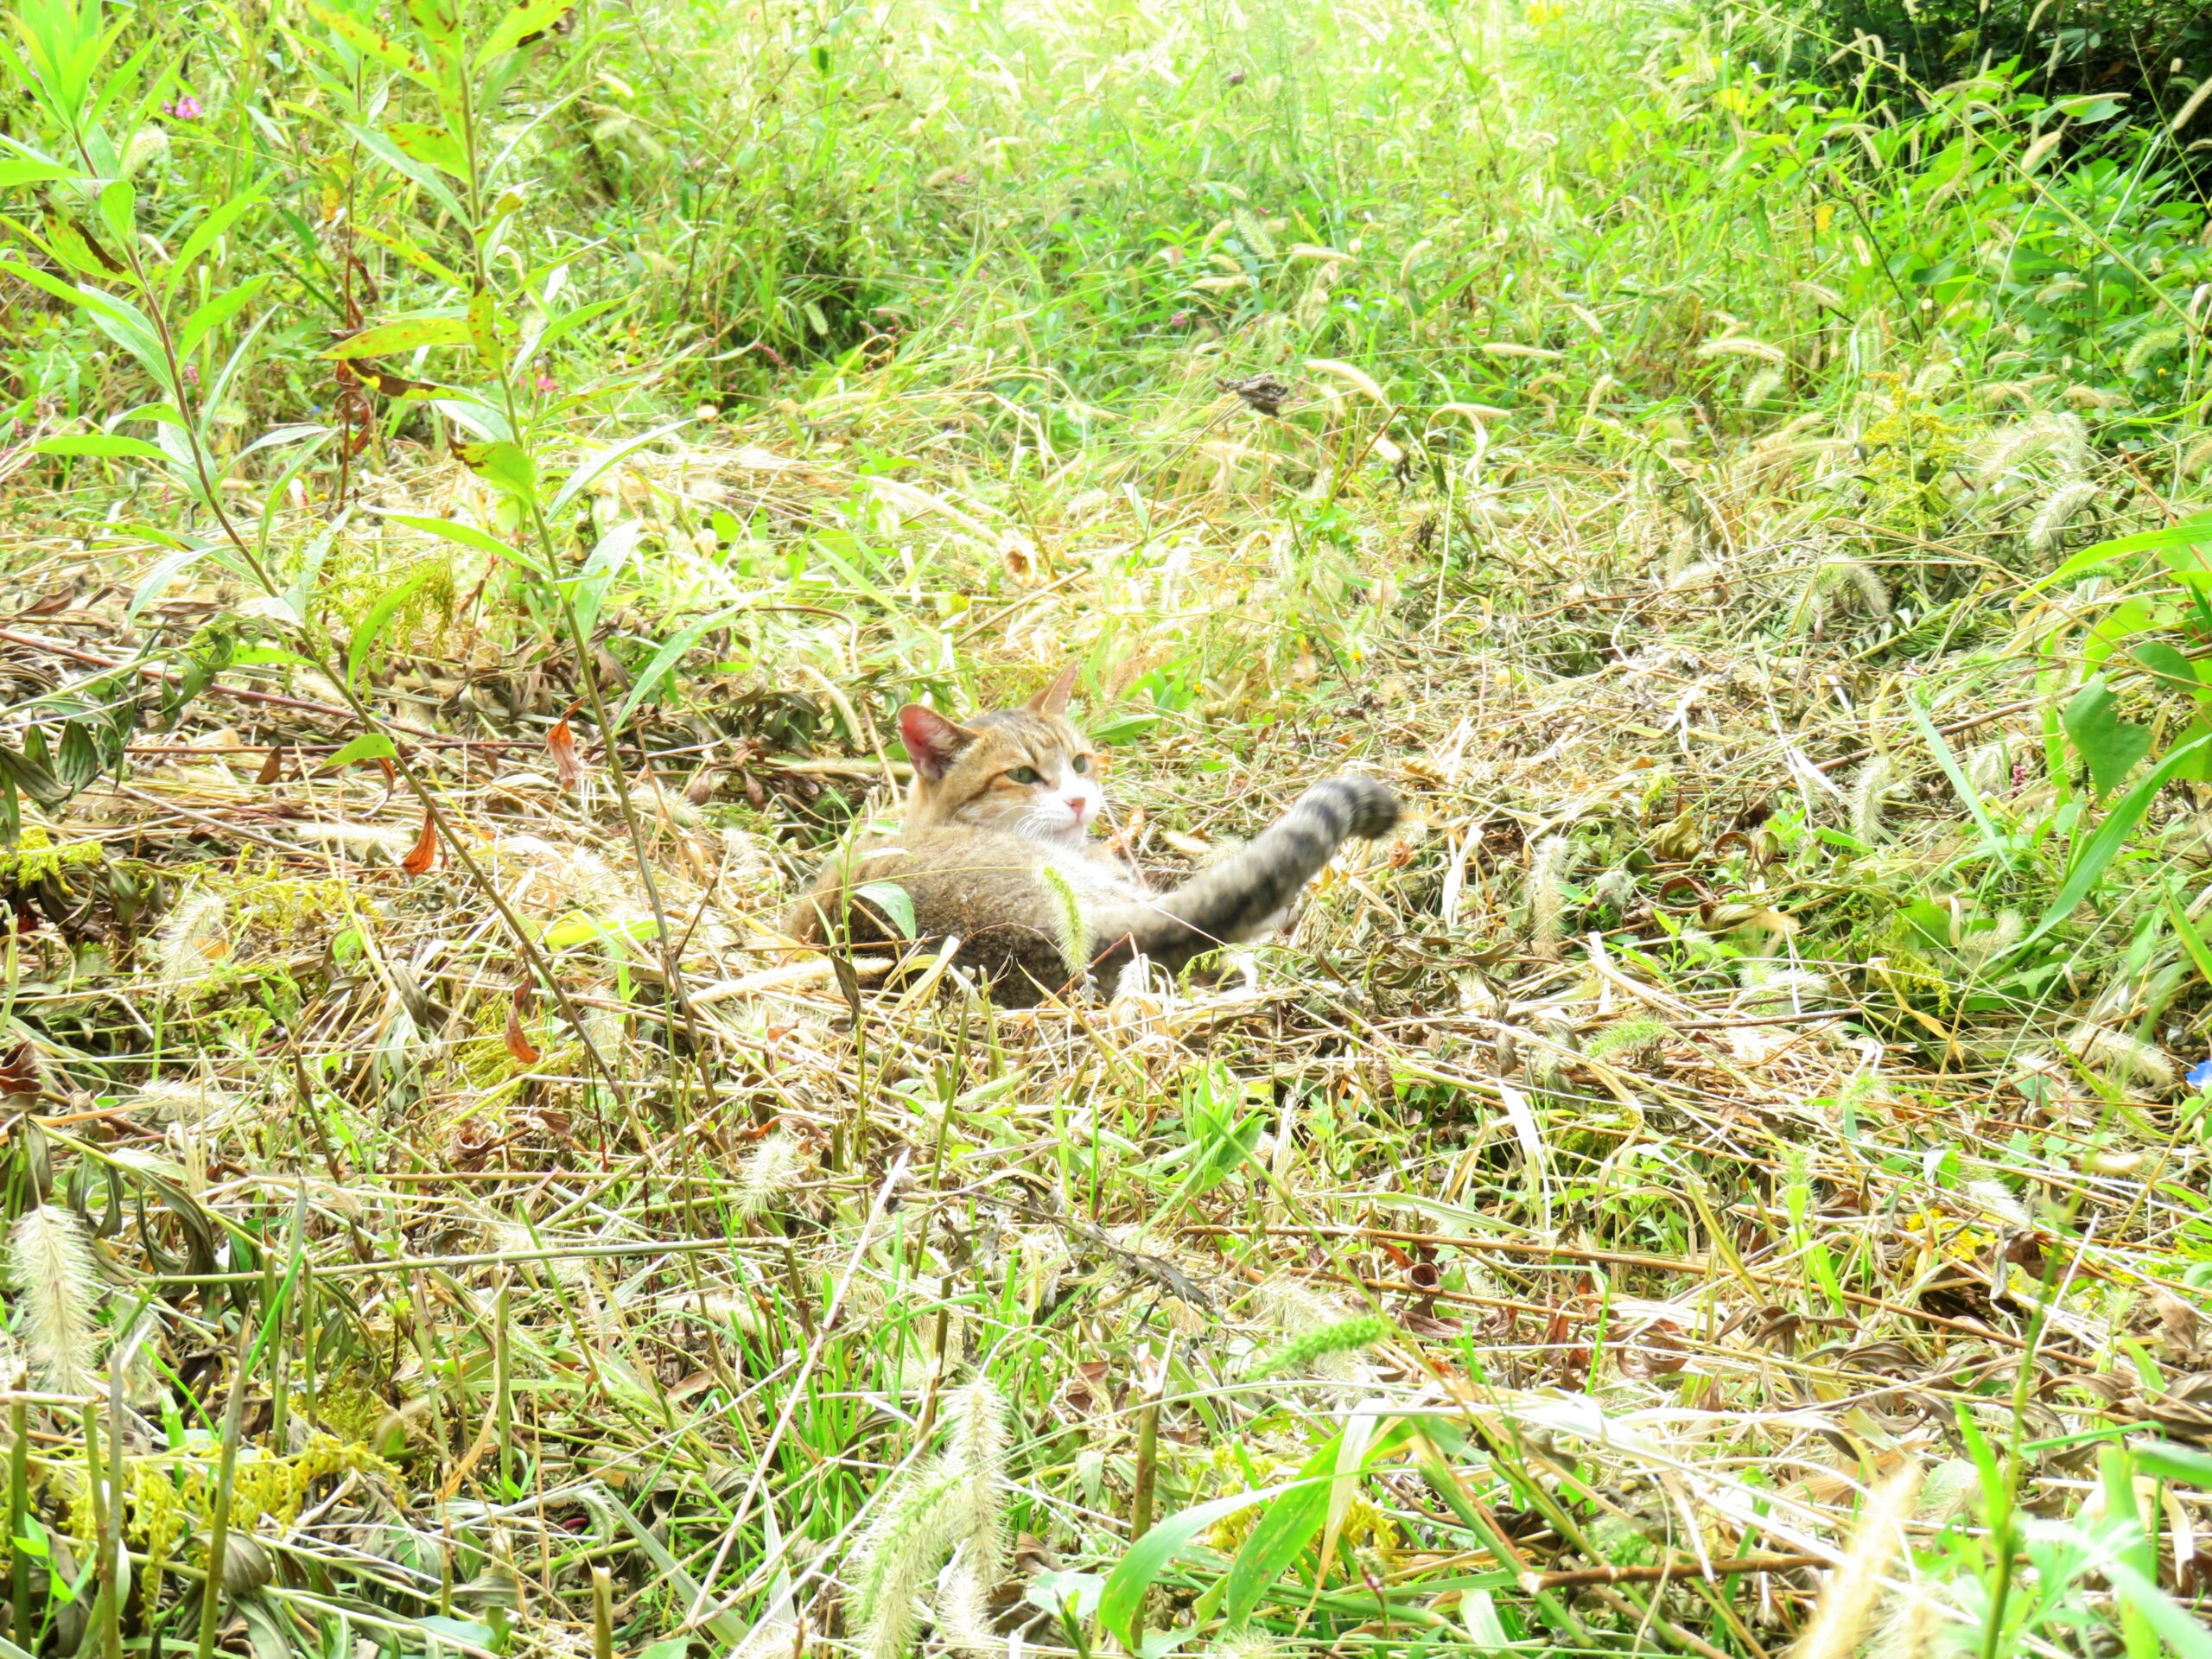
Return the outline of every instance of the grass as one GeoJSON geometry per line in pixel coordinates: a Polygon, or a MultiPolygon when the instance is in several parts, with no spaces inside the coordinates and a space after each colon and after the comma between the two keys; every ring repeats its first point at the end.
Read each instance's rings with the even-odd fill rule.
{"type": "Polygon", "coordinates": [[[2202,1654],[2212,1225],[2204,1208],[2212,950],[2206,943],[2207,216],[2171,182],[2192,137],[1992,68],[1940,90],[1764,73],[1808,56],[1791,16],[1642,0],[1507,6],[973,7],[189,10],[120,19],[45,0],[22,8],[10,81],[8,495],[1,632],[6,1084],[13,1645],[29,1651],[744,1654],[1054,1651],[2202,1654]],[[951,963],[787,959],[766,938],[793,882],[898,785],[895,709],[1010,702],[1074,659],[1079,715],[1113,752],[1114,834],[1151,868],[1187,868],[1344,765],[1391,779],[1408,819],[1324,875],[1287,933],[1216,981],[1024,1011],[994,1010],[951,963]]]}

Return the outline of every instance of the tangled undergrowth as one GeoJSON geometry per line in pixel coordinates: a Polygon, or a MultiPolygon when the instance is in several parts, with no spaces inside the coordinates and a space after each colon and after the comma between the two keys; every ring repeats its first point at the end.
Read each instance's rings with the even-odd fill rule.
{"type": "MultiPolygon", "coordinates": [[[[2204,216],[2104,156],[2046,180],[2045,110],[1999,73],[1880,120],[1760,78],[1755,23],[1621,6],[1267,17],[1264,28],[1071,14],[1005,24],[1068,52],[1062,109],[1010,73],[918,116],[917,158],[967,108],[1005,118],[965,175],[891,180],[976,237],[1091,234],[1007,153],[1098,154],[1103,85],[1160,99],[1161,177],[1202,197],[1198,138],[1246,117],[1240,41],[1268,70],[1273,144],[1186,242],[1139,243],[1172,192],[1137,168],[1092,181],[1129,216],[1099,259],[918,268],[968,311],[868,339],[670,421],[693,364],[570,402],[528,359],[607,331],[516,244],[582,257],[434,132],[470,74],[513,104],[542,16],[527,6],[475,57],[424,7],[405,46],[310,7],[359,73],[381,64],[427,117],[386,141],[356,76],[353,160],[410,181],[425,248],[372,225],[426,308],[342,330],[362,408],[251,458],[223,442],[148,271],[10,267],[160,391],[138,448],[42,391],[15,462],[3,571],[5,1023],[13,1646],[22,1650],[685,1654],[1588,1652],[2201,1655],[2212,1467],[2212,985],[2203,335],[2204,216]],[[1073,659],[1078,719],[1113,753],[1111,835],[1154,870],[1201,863],[1335,768],[1388,778],[1408,810],[1394,838],[1340,855],[1277,938],[1206,981],[1003,1011],[927,947],[848,961],[792,955],[770,935],[794,882],[901,784],[894,709],[1007,702],[1073,659]],[[1371,155],[1373,202],[1266,201],[1320,111],[1411,136],[1371,155]],[[1442,273],[1405,179],[1453,157],[1452,232],[1490,274],[1442,273]],[[1770,217],[1759,262],[1713,225],[1713,201],[1770,217]],[[1405,45],[1481,106],[1411,98],[1405,45]],[[474,353],[481,385],[418,382],[429,351],[474,353]]],[[[625,213],[661,178],[601,60],[594,152],[633,146],[625,213]]],[[[254,408],[281,406],[298,358],[249,374],[254,408]]],[[[56,127],[99,125],[44,80],[56,127]]]]}

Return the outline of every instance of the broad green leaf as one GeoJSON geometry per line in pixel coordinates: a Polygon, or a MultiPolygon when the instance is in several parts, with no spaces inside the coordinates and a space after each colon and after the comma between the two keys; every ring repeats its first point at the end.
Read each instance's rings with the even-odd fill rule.
{"type": "Polygon", "coordinates": [[[2203,690],[2195,664],[2176,647],[2162,641],[2145,641],[2132,647],[2129,654],[2145,671],[2152,675],[2161,690],[2187,690],[2194,695],[2203,690]]]}
{"type": "Polygon", "coordinates": [[[632,302],[635,296],[625,294],[582,306],[555,319],[529,344],[519,362],[524,364],[541,355],[571,332],[619,306],[632,302]]]}
{"type": "Polygon", "coordinates": [[[455,446],[457,454],[470,468],[505,493],[525,504],[534,503],[537,498],[536,468],[527,451],[512,442],[500,441],[486,443],[467,443],[455,446]]]}
{"type": "Polygon", "coordinates": [[[2088,766],[2095,792],[2101,797],[2109,793],[2149,752],[2152,735],[2147,728],[2120,719],[2118,705],[2101,675],[2092,677],[2069,702],[2060,716],[2069,740],[2076,753],[2088,766]]]}
{"type": "Polygon", "coordinates": [[[215,296],[196,308],[178,328],[175,338],[175,351],[180,358],[188,356],[202,339],[251,303],[270,280],[265,273],[257,275],[223,294],[215,296]]]}
{"type": "Polygon", "coordinates": [[[134,620],[143,608],[156,600],[175,576],[209,554],[207,547],[195,545],[180,549],[170,553],[156,563],[138,582],[126,610],[126,620],[134,620]]]}
{"type": "Polygon", "coordinates": [[[550,29],[569,6],[572,0],[514,0],[476,54],[474,63],[480,70],[493,60],[519,45],[525,36],[535,36],[550,29]]]}
{"type": "Polygon", "coordinates": [[[910,895],[893,881],[880,880],[863,884],[854,890],[854,898],[864,900],[885,914],[902,937],[911,939],[917,936],[918,925],[915,910],[910,895]]]}
{"type": "Polygon", "coordinates": [[[406,0],[406,10],[410,19],[435,47],[451,47],[460,42],[461,22],[458,0],[406,0]]]}
{"type": "Polygon", "coordinates": [[[692,423],[688,418],[664,425],[586,459],[566,480],[548,509],[548,518],[557,518],[563,508],[591,482],[626,456],[692,423]]]}
{"type": "Polygon", "coordinates": [[[467,319],[470,340],[492,375],[503,377],[506,370],[506,351],[498,332],[498,304],[496,296],[488,289],[479,289],[469,299],[467,319]]]}
{"type": "Polygon", "coordinates": [[[2189,1484],[2212,1491],[2212,1453],[2198,1448],[2161,1441],[2133,1443],[2130,1449],[2139,1471],[2166,1481],[2189,1484]]]}
{"type": "Polygon", "coordinates": [[[2212,733],[2175,749],[2111,809],[2103,824],[2081,853],[2057,896],[2035,928],[2003,955],[2011,956],[2041,940],[2066,919],[2102,876],[2160,789],[2212,745],[2212,733]]]}
{"type": "Polygon", "coordinates": [[[363,19],[315,0],[303,0],[306,11],[353,51],[422,81],[428,70],[422,60],[397,39],[378,29],[363,19]]]}
{"type": "Polygon", "coordinates": [[[390,737],[378,733],[361,734],[350,741],[321,764],[318,770],[324,772],[335,771],[352,765],[377,760],[389,761],[397,758],[397,750],[390,737]]]}
{"type": "Polygon", "coordinates": [[[694,646],[701,636],[741,613],[744,607],[734,606],[713,613],[684,628],[663,644],[638,678],[613,717],[612,730],[618,739],[633,711],[694,646]]]}
{"type": "Polygon", "coordinates": [[[364,223],[353,226],[353,234],[387,250],[447,286],[455,289],[464,289],[469,285],[466,278],[427,252],[403,233],[385,231],[364,223]]]}
{"type": "Polygon", "coordinates": [[[346,123],[344,129],[365,148],[405,176],[416,181],[459,225],[468,226],[470,217],[461,202],[439,175],[437,170],[410,157],[381,133],[360,124],[346,123]]]}
{"type": "Polygon", "coordinates": [[[466,183],[468,168],[466,148],[441,124],[410,122],[387,122],[383,130],[403,153],[466,183]]]}
{"type": "Polygon", "coordinates": [[[2119,537],[2088,547],[2069,557],[2056,571],[2030,586],[2031,593],[2072,579],[2098,567],[2136,552],[2158,552],[2170,568],[2178,568],[2181,562],[2189,562],[2191,550],[2212,547],[2212,513],[2205,513],[2171,527],[2119,537]]]}
{"type": "Polygon", "coordinates": [[[468,345],[470,341],[468,325],[465,317],[432,315],[407,318],[374,326],[324,352],[326,357],[345,359],[384,356],[424,347],[468,345]]]}
{"type": "Polygon", "coordinates": [[[259,200],[268,188],[270,181],[262,180],[209,213],[194,229],[170,261],[165,285],[172,294],[186,272],[242,214],[259,200]]]}
{"type": "Polygon", "coordinates": [[[1161,1520],[1136,1541],[1109,1576],[1099,1599],[1100,1622],[1137,1651],[1139,1644],[1132,1623],[1145,1597],[1173,1557],[1198,1535],[1224,1519],[1255,1506],[1275,1502],[1300,1483],[1291,1482],[1212,1500],[1161,1520]]]}
{"type": "Polygon", "coordinates": [[[516,564],[537,575],[535,565],[514,547],[483,530],[454,521],[396,512],[384,512],[382,516],[392,522],[516,564]]]}
{"type": "Polygon", "coordinates": [[[1318,1538],[1326,1522],[1341,1434],[1332,1437],[1310,1458],[1284,1497],[1263,1510],[1230,1566],[1224,1611],[1228,1629],[1241,1629],[1268,1592],[1281,1580],[1301,1553],[1318,1538]]]}
{"type": "Polygon", "coordinates": [[[118,458],[150,459],[167,464],[170,459],[167,452],[154,444],[143,440],[111,434],[86,434],[64,435],[41,441],[30,446],[34,453],[59,455],[77,455],[118,458]]]}
{"type": "Polygon", "coordinates": [[[355,632],[349,645],[346,684],[350,690],[358,686],[360,673],[378,638],[407,601],[434,576],[440,573],[438,566],[432,564],[417,570],[380,596],[355,632]]]}

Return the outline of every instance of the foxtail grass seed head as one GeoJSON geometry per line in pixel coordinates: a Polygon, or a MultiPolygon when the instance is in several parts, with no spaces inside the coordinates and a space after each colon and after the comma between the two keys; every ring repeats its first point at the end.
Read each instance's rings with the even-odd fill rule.
{"type": "Polygon", "coordinates": [[[2018,909],[2007,909],[2000,912],[1991,925],[1984,926],[1970,925],[1961,931],[1955,948],[1968,960],[1985,960],[2002,954],[2019,941],[2026,931],[2024,916],[2018,909]]]}
{"type": "Polygon", "coordinates": [[[220,894],[203,888],[181,901],[173,909],[157,933],[155,952],[164,990],[173,992],[206,974],[215,961],[214,948],[221,938],[225,901],[220,894]]]}
{"type": "Polygon", "coordinates": [[[1789,1650],[1790,1659],[1850,1659],[1858,1652],[1859,1638],[1880,1597],[1882,1576],[1906,1546],[1903,1529],[1922,1473],[1919,1465],[1908,1462],[1871,1494],[1846,1559],[1830,1576],[1805,1634],[1789,1650]]]}
{"type": "Polygon", "coordinates": [[[1882,836],[1884,809],[1895,780],[1895,769],[1887,756],[1875,755],[1864,765],[1855,779],[1849,801],[1852,834],[1863,844],[1872,845],[1882,836]]]}
{"type": "Polygon", "coordinates": [[[770,1133],[745,1159],[738,1173],[736,1205],[740,1217],[749,1220],[788,1198],[791,1185],[801,1174],[807,1160],[799,1141],[787,1131],[779,1128],[770,1133]]]}
{"type": "Polygon", "coordinates": [[[16,1224],[10,1236],[10,1262],[11,1281],[17,1294],[21,1333],[40,1387],[54,1393],[85,1394],[94,1389],[92,1372],[99,1345],[96,1311],[99,1291],[96,1266],[81,1224],[69,1212],[49,1204],[27,1212],[16,1224]]]}
{"type": "Polygon", "coordinates": [[[1331,1360],[1347,1357],[1392,1338],[1395,1327],[1382,1316],[1369,1314],[1352,1318],[1305,1332],[1276,1347],[1261,1358],[1249,1375],[1253,1379],[1305,1377],[1318,1375],[1318,1370],[1331,1360]]]}
{"type": "Polygon", "coordinates": [[[1977,795],[1986,801],[2009,793],[2011,782],[2011,765],[2005,745],[2000,741],[1980,746],[1971,752],[1967,760],[1964,770],[1968,781],[1977,795]]]}
{"type": "Polygon", "coordinates": [[[2045,557],[2058,551],[2065,535],[2082,510],[2094,501],[2100,493],[2099,486],[2085,479],[2061,486],[2045,501],[2029,526],[2028,537],[2031,551],[2045,557]]]}
{"type": "Polygon", "coordinates": [[[857,1652],[866,1659],[905,1659],[919,1621],[918,1597],[960,1539],[953,1523],[954,1500],[965,1472],[939,1459],[929,1461],[886,1495],[883,1509],[861,1541],[857,1554],[855,1601],[857,1652]]]}
{"type": "Polygon", "coordinates": [[[1532,943],[1538,955],[1555,959],[1560,950],[1561,919],[1567,902],[1566,883],[1573,859],[1573,843],[1564,836],[1550,835],[1539,842],[1531,861],[1529,893],[1532,943]]]}
{"type": "Polygon", "coordinates": [[[2068,1045],[2085,1065],[2107,1084],[2118,1088],[2136,1088],[2160,1096],[2171,1092],[2179,1080],[2174,1065],[2162,1050],[2132,1035],[2103,1026],[2085,1026],[2074,1032],[2068,1045]]]}
{"type": "Polygon", "coordinates": [[[1281,1659],[1284,1649],[1274,1638],[1261,1632],[1240,1631],[1222,1637],[1208,1651],[1208,1659],[1281,1659]]]}

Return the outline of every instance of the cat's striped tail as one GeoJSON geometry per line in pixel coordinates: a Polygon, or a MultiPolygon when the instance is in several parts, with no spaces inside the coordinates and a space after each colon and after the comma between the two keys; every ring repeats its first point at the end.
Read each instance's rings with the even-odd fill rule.
{"type": "Polygon", "coordinates": [[[1090,917],[1094,973],[1109,975],[1138,952],[1172,973],[1212,950],[1255,937],[1268,926],[1347,839],[1377,839],[1388,833],[1399,819],[1398,802],[1389,788],[1371,779],[1348,772],[1315,784],[1253,842],[1169,893],[1102,907],[1090,917]]]}

